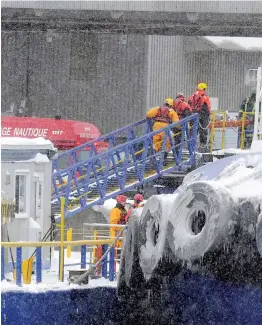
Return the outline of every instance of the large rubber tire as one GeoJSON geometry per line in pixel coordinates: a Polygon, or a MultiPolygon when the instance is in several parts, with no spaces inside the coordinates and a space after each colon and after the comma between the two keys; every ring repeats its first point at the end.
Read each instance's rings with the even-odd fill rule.
{"type": "Polygon", "coordinates": [[[258,217],[256,228],[256,244],[259,252],[262,257],[262,212],[261,212],[258,217]]]}
{"type": "Polygon", "coordinates": [[[170,214],[170,208],[175,200],[177,195],[178,194],[162,194],[164,195],[153,196],[148,200],[144,208],[141,220],[141,237],[142,243],[140,251],[140,263],[145,279],[148,280],[150,279],[154,271],[157,267],[161,258],[165,256],[166,258],[170,257],[166,255],[171,252],[168,249],[168,245],[166,237],[167,233],[167,227],[170,214]]]}
{"type": "Polygon", "coordinates": [[[205,253],[222,244],[224,239],[232,228],[234,223],[230,221],[236,218],[236,207],[228,189],[212,181],[200,181],[188,185],[178,196],[173,206],[171,219],[169,224],[167,236],[170,248],[177,257],[183,260],[195,260],[203,257],[205,253]]]}

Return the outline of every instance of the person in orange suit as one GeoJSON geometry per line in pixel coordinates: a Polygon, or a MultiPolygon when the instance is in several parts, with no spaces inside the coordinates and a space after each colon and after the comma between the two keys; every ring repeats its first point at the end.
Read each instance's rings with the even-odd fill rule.
{"type": "Polygon", "coordinates": [[[144,206],[144,202],[143,204],[144,199],[143,195],[139,193],[137,193],[136,195],[135,193],[134,200],[133,208],[139,208],[144,206]]]}
{"type": "Polygon", "coordinates": [[[180,119],[186,118],[188,116],[192,114],[192,108],[185,99],[185,97],[183,93],[178,93],[174,102],[174,109],[177,113],[180,119]]]}
{"type": "MultiPolygon", "coordinates": [[[[153,131],[155,131],[165,127],[172,123],[178,122],[179,118],[176,112],[174,111],[173,106],[174,102],[172,98],[167,98],[162,106],[159,106],[151,108],[146,114],[147,118],[152,119],[154,122],[153,127],[153,131]]],[[[154,150],[158,152],[161,151],[164,138],[164,132],[160,132],[153,136],[153,140],[154,150]]],[[[170,142],[168,138],[166,142],[165,154],[165,158],[167,157],[168,153],[170,150],[170,142]]]]}
{"type": "Polygon", "coordinates": [[[189,104],[190,102],[193,110],[193,112],[199,113],[199,127],[200,145],[207,147],[208,127],[210,120],[211,107],[210,100],[209,96],[206,93],[207,85],[202,82],[197,85],[197,89],[194,93],[189,99],[189,104]]]}
{"type": "MultiPolygon", "coordinates": [[[[132,212],[132,209],[129,209],[128,213],[125,208],[126,202],[127,197],[124,195],[119,195],[115,198],[117,202],[115,207],[110,211],[110,224],[115,225],[119,224],[120,225],[125,225],[127,222],[129,217],[132,212]]],[[[114,226],[110,227],[110,238],[114,240],[122,229],[122,227],[121,227],[114,226]]],[[[122,240],[118,240],[116,243],[115,247],[123,248],[122,247],[122,240]]]]}

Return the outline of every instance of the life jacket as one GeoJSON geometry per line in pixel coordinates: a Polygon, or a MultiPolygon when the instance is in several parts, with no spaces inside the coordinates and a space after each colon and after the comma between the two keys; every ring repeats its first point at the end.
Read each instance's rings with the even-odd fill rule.
{"type": "Polygon", "coordinates": [[[144,205],[145,204],[141,201],[137,202],[135,202],[132,206],[133,209],[143,207],[144,205]]]}
{"type": "Polygon", "coordinates": [[[203,108],[205,104],[208,108],[208,109],[210,113],[210,109],[206,94],[203,90],[199,90],[194,93],[192,100],[192,105],[193,109],[194,109],[198,112],[200,112],[203,108]]]}
{"type": "Polygon", "coordinates": [[[116,205],[116,209],[117,208],[121,210],[120,220],[116,223],[123,225],[126,224],[126,220],[127,212],[126,210],[121,204],[117,203],[116,205]]]}
{"type": "Polygon", "coordinates": [[[163,105],[160,107],[159,107],[158,111],[154,119],[155,123],[156,121],[158,122],[162,122],[170,124],[171,122],[171,120],[169,116],[169,110],[170,110],[167,106],[163,105]]]}
{"type": "Polygon", "coordinates": [[[183,118],[191,114],[192,110],[191,106],[184,100],[177,98],[175,101],[174,106],[175,110],[179,116],[181,119],[181,117],[183,118]]]}

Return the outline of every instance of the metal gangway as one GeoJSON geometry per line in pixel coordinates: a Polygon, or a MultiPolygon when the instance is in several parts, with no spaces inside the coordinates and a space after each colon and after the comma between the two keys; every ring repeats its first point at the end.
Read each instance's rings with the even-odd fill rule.
{"type": "Polygon", "coordinates": [[[159,177],[166,173],[173,171],[187,171],[195,165],[195,154],[197,143],[198,119],[198,114],[194,114],[188,117],[157,131],[153,131],[151,119],[144,119],[92,141],[70,150],[58,156],[53,162],[53,170],[52,181],[53,185],[52,204],[60,206],[61,197],[65,197],[65,218],[71,217],[81,212],[94,205],[103,204],[105,200],[109,199],[159,177]],[[154,136],[163,134],[163,139],[161,140],[162,150],[157,153],[154,149],[154,136]],[[66,156],[69,162],[69,167],[59,171],[59,160],[65,158],[66,156]],[[98,153],[98,147],[101,142],[108,142],[108,150],[102,153],[98,153]],[[79,160],[80,153],[85,150],[89,152],[89,158],[83,161],[79,160]],[[165,153],[167,145],[169,149],[169,156],[165,161],[165,153]]]}

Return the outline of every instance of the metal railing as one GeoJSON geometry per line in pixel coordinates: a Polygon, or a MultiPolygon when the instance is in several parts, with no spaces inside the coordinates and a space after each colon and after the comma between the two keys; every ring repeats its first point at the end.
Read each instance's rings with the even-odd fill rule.
{"type": "MultiPolygon", "coordinates": [[[[254,131],[253,127],[248,128],[248,126],[251,126],[253,122],[249,120],[251,116],[255,116],[255,112],[243,112],[241,118],[237,120],[227,120],[227,111],[212,111],[211,115],[210,128],[210,152],[212,153],[214,149],[225,149],[226,141],[227,140],[226,135],[227,130],[233,130],[236,134],[236,143],[232,143],[232,148],[239,148],[243,150],[245,149],[245,141],[248,136],[252,138],[254,131]],[[216,135],[221,132],[221,141],[219,146],[218,144],[218,148],[213,148],[216,141],[216,135]],[[216,121],[216,116],[217,114],[222,116],[222,121],[216,121]]],[[[260,115],[259,119],[260,121],[261,117],[260,115]]]]}
{"type": "MultiPolygon", "coordinates": [[[[116,237],[110,236],[110,228],[112,227],[123,228],[126,226],[124,225],[117,224],[99,223],[83,223],[83,240],[106,240],[110,239],[111,240],[115,240],[116,237]],[[101,228],[105,228],[106,229],[101,229],[101,228]]],[[[120,255],[121,251],[122,251],[122,247],[121,246],[119,247],[115,247],[115,262],[119,262],[121,258],[116,258],[116,256],[120,255]]],[[[91,259],[95,259],[97,255],[97,247],[92,246],[94,247],[90,247],[88,248],[92,249],[91,255],[91,259]]],[[[119,237],[119,241],[123,241],[123,237],[119,237]]]]}
{"type": "MultiPolygon", "coordinates": [[[[5,247],[9,248],[16,247],[15,276],[17,286],[22,286],[22,267],[25,261],[22,261],[22,247],[34,247],[36,255],[36,282],[38,283],[42,281],[42,247],[59,247],[59,279],[62,283],[64,280],[64,247],[81,246],[81,260],[80,264],[82,269],[86,268],[87,246],[98,249],[98,247],[101,248],[100,253],[101,256],[97,256],[97,260],[108,250],[108,246],[113,244],[115,240],[109,239],[98,239],[71,241],[64,241],[65,227],[65,216],[64,212],[65,200],[62,196],[61,201],[61,213],[60,236],[60,241],[42,242],[1,242],[1,280],[5,280],[5,247]]],[[[113,281],[115,277],[114,247],[112,247],[101,265],[102,276],[107,278],[109,274],[109,280],[113,281]],[[108,269],[108,263],[109,265],[109,272],[108,269]]],[[[28,260],[28,266],[31,261],[32,263],[32,255],[28,260]]],[[[28,274],[28,267],[27,271],[28,274]]]]}
{"type": "MultiPolygon", "coordinates": [[[[61,196],[66,197],[66,218],[74,215],[85,210],[93,205],[100,204],[105,200],[131,189],[143,183],[157,178],[166,172],[183,168],[190,168],[195,162],[195,155],[198,121],[198,113],[174,123],[169,125],[159,130],[151,132],[120,145],[114,147],[106,152],[99,154],[84,161],[75,164],[66,169],[52,173],[53,185],[55,192],[52,198],[54,200],[60,201],[61,196]],[[173,160],[172,166],[164,166],[164,157],[165,149],[157,153],[154,149],[153,138],[162,134],[163,138],[162,149],[169,143],[173,160]],[[188,147],[189,156],[186,161],[182,160],[184,144],[188,147]],[[173,130],[177,128],[180,130],[179,136],[175,138],[173,130]],[[149,174],[146,168],[151,160],[153,165],[149,174]],[[66,178],[66,182],[59,183],[61,178],[66,178]],[[193,126],[191,130],[189,128],[189,123],[193,126]],[[143,148],[138,151],[138,147],[143,148]],[[124,159],[119,156],[124,155],[124,159]]],[[[148,122],[143,121],[145,129],[148,129],[148,122]]]]}

